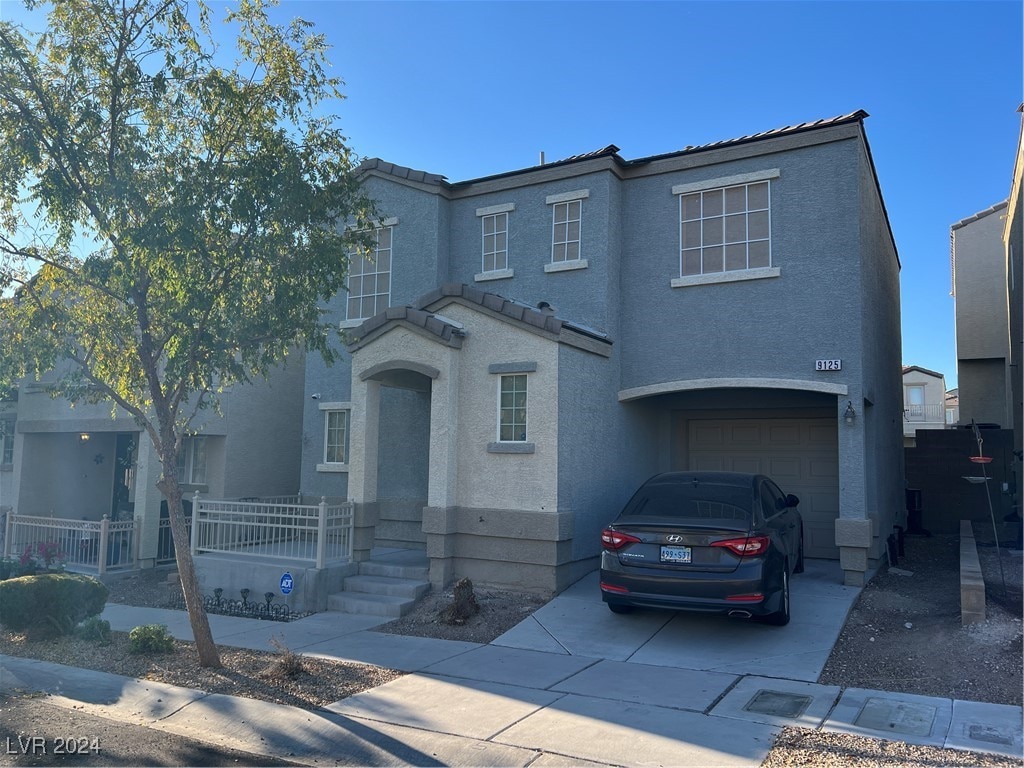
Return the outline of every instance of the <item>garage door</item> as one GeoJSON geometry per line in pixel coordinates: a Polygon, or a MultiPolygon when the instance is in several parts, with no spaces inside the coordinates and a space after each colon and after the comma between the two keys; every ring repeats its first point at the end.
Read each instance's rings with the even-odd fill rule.
{"type": "Polygon", "coordinates": [[[804,520],[805,552],[808,557],[838,558],[839,554],[834,542],[834,522],[839,512],[837,427],[834,419],[689,419],[687,440],[690,470],[735,471],[765,474],[776,481],[784,492],[796,494],[800,499],[800,510],[804,520]]]}

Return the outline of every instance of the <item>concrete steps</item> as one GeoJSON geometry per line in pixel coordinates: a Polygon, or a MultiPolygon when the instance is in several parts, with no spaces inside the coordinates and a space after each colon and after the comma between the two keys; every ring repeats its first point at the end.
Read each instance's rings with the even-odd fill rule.
{"type": "Polygon", "coordinates": [[[398,618],[411,611],[418,599],[430,589],[427,560],[424,552],[413,550],[390,550],[385,552],[371,554],[371,560],[360,562],[358,574],[344,579],[343,591],[328,595],[328,610],[357,614],[398,618]]]}

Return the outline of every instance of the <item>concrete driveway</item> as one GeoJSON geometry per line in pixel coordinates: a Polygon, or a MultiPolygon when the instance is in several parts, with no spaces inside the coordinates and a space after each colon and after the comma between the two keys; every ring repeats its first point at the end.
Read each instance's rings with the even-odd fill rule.
{"type": "Polygon", "coordinates": [[[637,610],[629,614],[613,614],[601,600],[597,571],[590,574],[494,641],[490,645],[664,667],[720,672],[735,675],[760,675],[812,682],[817,680],[860,590],[842,585],[843,575],[837,561],[808,559],[805,572],[792,578],[792,619],[786,627],[775,627],[748,620],[656,610],[637,610]]]}

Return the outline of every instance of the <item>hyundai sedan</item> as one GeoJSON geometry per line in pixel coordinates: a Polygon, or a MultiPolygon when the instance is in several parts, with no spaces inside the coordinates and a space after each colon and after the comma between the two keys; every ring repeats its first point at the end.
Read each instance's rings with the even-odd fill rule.
{"type": "Polygon", "coordinates": [[[758,619],[773,625],[786,625],[790,618],[790,575],[803,572],[803,529],[797,496],[784,494],[770,478],[760,475],[720,472],[674,472],[656,475],[643,484],[626,505],[618,517],[603,530],[600,576],[601,595],[613,613],[625,613],[636,607],[676,609],[758,619]]]}

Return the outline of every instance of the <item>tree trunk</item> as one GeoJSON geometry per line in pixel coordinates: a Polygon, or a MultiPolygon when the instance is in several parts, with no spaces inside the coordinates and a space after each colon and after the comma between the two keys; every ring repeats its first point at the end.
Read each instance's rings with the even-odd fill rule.
{"type": "MultiPolygon", "coordinates": [[[[175,475],[169,480],[165,462],[164,477],[156,485],[163,493],[167,502],[171,531],[175,547],[176,559],[181,586],[201,667],[218,668],[222,666],[217,647],[214,642],[207,615],[203,603],[191,550],[191,544],[185,520],[182,501],[182,492],[175,475]]],[[[197,524],[195,515],[197,510],[193,509],[193,525],[197,524]]]]}

